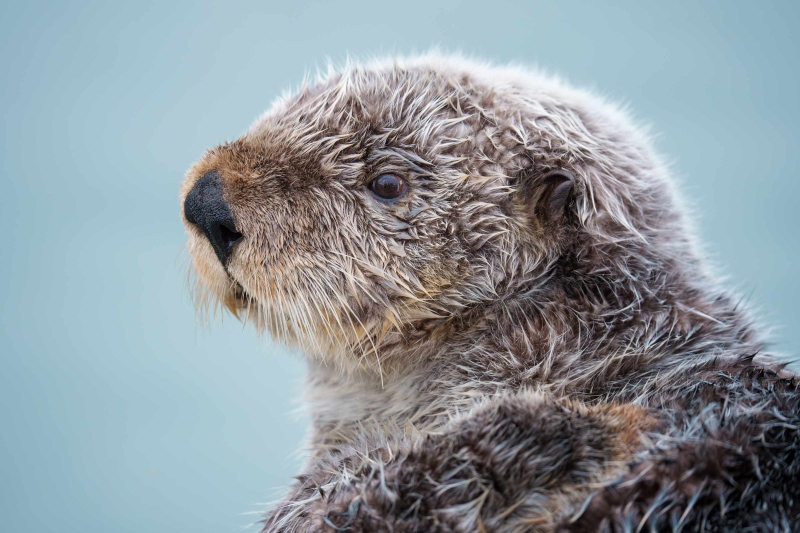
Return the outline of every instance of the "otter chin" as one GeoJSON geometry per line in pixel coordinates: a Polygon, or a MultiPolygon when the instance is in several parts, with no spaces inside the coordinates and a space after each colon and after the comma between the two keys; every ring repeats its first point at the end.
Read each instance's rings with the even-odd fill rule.
{"type": "Polygon", "coordinates": [[[750,313],[707,267],[670,174],[645,134],[625,112],[595,95],[529,69],[494,66],[453,56],[428,55],[349,65],[332,71],[279,100],[238,139],[212,148],[188,170],[181,192],[181,211],[188,234],[198,308],[221,306],[275,340],[299,348],[310,362],[304,398],[312,419],[307,461],[287,495],[264,516],[263,531],[394,531],[603,532],[644,530],[673,531],[798,531],[800,507],[800,381],[770,350],[750,313]]]}

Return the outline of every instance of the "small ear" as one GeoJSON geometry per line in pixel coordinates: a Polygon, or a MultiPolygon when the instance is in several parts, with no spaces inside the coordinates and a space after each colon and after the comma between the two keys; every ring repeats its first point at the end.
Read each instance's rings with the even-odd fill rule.
{"type": "Polygon", "coordinates": [[[560,221],[564,214],[574,188],[574,178],[570,172],[563,170],[553,170],[538,178],[531,177],[522,183],[521,188],[522,201],[534,218],[546,223],[560,221]]]}

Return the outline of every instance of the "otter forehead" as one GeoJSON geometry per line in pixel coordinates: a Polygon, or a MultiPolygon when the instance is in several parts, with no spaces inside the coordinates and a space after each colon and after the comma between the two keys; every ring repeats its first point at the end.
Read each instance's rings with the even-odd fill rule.
{"type": "MultiPolygon", "coordinates": [[[[533,72],[511,68],[495,68],[452,57],[428,56],[409,60],[395,60],[348,67],[331,73],[274,104],[241,138],[265,158],[273,157],[302,169],[293,175],[309,179],[357,172],[387,156],[402,157],[410,164],[438,166],[439,170],[431,179],[448,177],[441,170],[453,169],[473,176],[505,178],[524,168],[586,164],[613,167],[622,162],[654,166],[646,137],[619,109],[584,91],[575,90],[556,79],[533,72]]],[[[476,179],[466,185],[479,184],[476,179]]]]}
{"type": "Polygon", "coordinates": [[[511,86],[501,89],[465,70],[460,73],[439,71],[428,65],[404,66],[396,63],[337,72],[311,86],[304,87],[296,94],[277,103],[250,128],[244,138],[276,144],[284,148],[301,145],[307,150],[317,146],[324,149],[338,144],[368,141],[376,148],[386,145],[412,147],[417,156],[425,157],[463,143],[465,134],[487,125],[486,121],[502,121],[519,114],[524,106],[523,101],[514,101],[515,90],[511,86]]]}

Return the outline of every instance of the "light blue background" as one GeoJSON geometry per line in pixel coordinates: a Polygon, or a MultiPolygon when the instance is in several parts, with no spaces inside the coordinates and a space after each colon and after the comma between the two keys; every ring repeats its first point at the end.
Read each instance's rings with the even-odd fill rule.
{"type": "Polygon", "coordinates": [[[344,55],[427,50],[433,44],[499,61],[534,62],[627,103],[637,116],[655,126],[658,148],[672,160],[686,195],[702,216],[698,227],[715,260],[776,330],[777,347],[794,355],[800,354],[798,224],[800,120],[800,18],[793,2],[569,2],[493,2],[246,3],[63,3],[5,2],[0,9],[0,101],[3,111],[0,204],[0,278],[3,282],[0,321],[0,530],[10,532],[236,532],[256,519],[263,502],[273,500],[297,469],[306,420],[289,415],[301,390],[302,362],[230,320],[198,328],[185,286],[186,262],[177,195],[184,171],[206,148],[239,135],[283,89],[296,85],[308,70],[344,55]]]}

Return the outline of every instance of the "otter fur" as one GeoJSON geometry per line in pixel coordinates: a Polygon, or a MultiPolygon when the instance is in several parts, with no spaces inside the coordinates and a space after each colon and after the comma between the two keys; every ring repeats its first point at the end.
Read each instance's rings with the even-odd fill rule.
{"type": "Polygon", "coordinates": [[[333,70],[279,100],[242,137],[209,150],[187,173],[181,196],[196,280],[196,299],[201,310],[220,304],[280,342],[300,349],[308,359],[306,400],[312,419],[308,460],[287,495],[264,517],[263,531],[523,532],[746,531],[800,531],[800,380],[766,350],[761,331],[744,306],[706,266],[664,163],[655,155],[645,133],[616,106],[540,73],[433,54],[420,57],[352,64],[333,70]]]}

